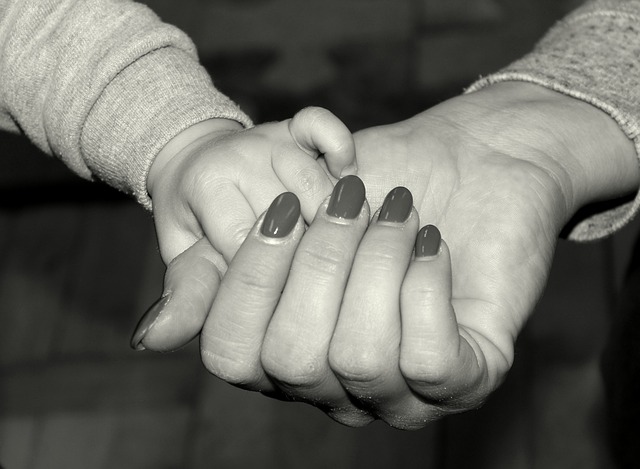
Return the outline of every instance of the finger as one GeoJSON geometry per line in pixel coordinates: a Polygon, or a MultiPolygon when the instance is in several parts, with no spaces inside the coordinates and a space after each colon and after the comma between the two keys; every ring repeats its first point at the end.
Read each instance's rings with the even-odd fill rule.
{"type": "Polygon", "coordinates": [[[289,129],[292,136],[301,149],[312,155],[323,154],[331,175],[337,178],[355,174],[357,169],[354,138],[348,128],[332,113],[324,108],[316,107],[308,107],[298,112],[289,122],[289,129]]]}
{"type": "Polygon", "coordinates": [[[202,228],[193,217],[186,218],[171,217],[169,210],[159,210],[160,202],[154,201],[154,221],[160,254],[163,261],[167,266],[177,257],[196,243],[203,237],[202,228]]]}
{"type": "Polygon", "coordinates": [[[331,366],[343,385],[356,400],[390,425],[403,428],[412,428],[418,424],[424,425],[425,411],[411,394],[399,369],[401,329],[400,310],[400,290],[412,254],[415,237],[419,224],[419,217],[413,206],[411,194],[406,188],[397,187],[388,194],[378,215],[374,217],[358,249],[342,304],[340,315],[332,341],[329,356],[331,366]],[[406,415],[416,418],[417,422],[405,419],[406,415]]]}
{"type": "Polygon", "coordinates": [[[231,261],[253,226],[257,218],[252,208],[237,186],[232,181],[217,181],[217,183],[211,186],[212,190],[198,194],[193,194],[190,200],[198,201],[192,207],[193,212],[206,236],[214,248],[222,254],[227,263],[231,261]]]}
{"type": "Polygon", "coordinates": [[[248,389],[259,391],[269,391],[273,389],[265,375],[260,362],[260,350],[268,324],[285,284],[293,255],[304,230],[304,223],[300,217],[299,203],[294,194],[284,193],[275,199],[266,213],[255,225],[228,268],[201,334],[201,353],[204,365],[212,373],[230,383],[248,389]]]}
{"type": "Polygon", "coordinates": [[[174,259],[168,266],[166,271],[163,297],[150,308],[140,321],[132,338],[131,345],[138,350],[145,349],[157,351],[169,351],[174,350],[188,343],[200,332],[218,289],[221,277],[226,269],[226,265],[221,255],[216,252],[206,239],[201,239],[174,259]]]}
{"type": "Polygon", "coordinates": [[[285,187],[299,197],[303,216],[307,222],[311,223],[320,204],[331,192],[337,177],[356,173],[355,147],[352,135],[343,123],[334,115],[325,109],[316,107],[308,107],[296,114],[288,123],[288,131],[296,145],[279,147],[277,152],[272,155],[272,163],[274,171],[285,187]],[[312,156],[314,160],[301,157],[300,151],[312,156]],[[315,160],[321,153],[325,158],[315,160]]]}
{"type": "Polygon", "coordinates": [[[420,230],[416,242],[416,257],[409,267],[402,288],[401,300],[402,316],[402,340],[400,354],[400,369],[410,387],[423,398],[444,407],[469,407],[473,405],[468,399],[476,393],[470,391],[478,388],[483,379],[485,366],[481,355],[476,353],[467,339],[461,337],[452,302],[452,279],[450,254],[446,243],[442,242],[437,227],[428,224],[420,230]]]}
{"type": "Polygon", "coordinates": [[[272,165],[274,172],[287,190],[297,195],[300,201],[302,215],[307,223],[311,224],[318,208],[331,193],[334,185],[318,160],[312,159],[300,154],[300,148],[293,145],[287,146],[281,146],[272,156],[272,165]]]}
{"type": "Polygon", "coordinates": [[[328,363],[328,350],[338,315],[343,292],[357,247],[369,221],[369,211],[362,182],[355,175],[340,179],[329,200],[322,205],[313,223],[308,229],[295,254],[287,284],[267,331],[262,350],[262,362],[264,369],[279,388],[292,399],[309,402],[319,407],[335,419],[352,426],[362,425],[371,421],[371,417],[354,407],[345,391],[332,373],[328,363]]]}

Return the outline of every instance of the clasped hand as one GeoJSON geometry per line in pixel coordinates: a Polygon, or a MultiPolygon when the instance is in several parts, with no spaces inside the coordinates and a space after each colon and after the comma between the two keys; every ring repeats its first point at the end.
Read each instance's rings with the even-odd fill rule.
{"type": "MultiPolygon", "coordinates": [[[[363,182],[354,175],[339,180],[331,196],[320,207],[306,234],[297,197],[290,193],[280,194],[254,227],[232,261],[222,281],[201,333],[202,360],[209,371],[233,385],[284,399],[309,402],[339,421],[356,427],[379,417],[397,428],[419,428],[439,415],[470,384],[476,387],[483,378],[482,368],[471,345],[475,341],[459,330],[451,302],[451,277],[449,251],[435,226],[425,226],[418,234],[419,220],[410,192],[401,186],[392,190],[371,220],[363,182]]],[[[210,246],[203,240],[173,264],[201,262],[210,246]]]]}
{"type": "MultiPolygon", "coordinates": [[[[144,338],[144,347],[163,351],[183,344],[190,331],[200,331],[202,358],[208,370],[234,385],[280,398],[309,402],[342,423],[358,427],[377,417],[396,427],[414,430],[443,415],[477,407],[501,384],[512,364],[515,339],[532,311],[545,285],[559,231],[579,206],[589,200],[582,187],[571,183],[569,168],[577,168],[568,146],[554,145],[554,128],[539,116],[552,115],[571,125],[571,105],[529,85],[523,87],[528,107],[522,108],[523,89],[507,86],[453,99],[401,123],[364,130],[354,135],[358,159],[358,174],[367,190],[367,198],[373,207],[383,206],[371,217],[363,188],[354,177],[342,178],[329,198],[322,203],[307,231],[295,197],[280,194],[266,213],[258,219],[222,277],[218,264],[220,256],[204,237],[169,263],[165,282],[166,296],[162,312],[144,338]],[[445,241],[438,244],[436,228],[418,229],[427,223],[439,227],[445,241]]],[[[600,129],[609,124],[594,114],[594,121],[600,129]]]]}

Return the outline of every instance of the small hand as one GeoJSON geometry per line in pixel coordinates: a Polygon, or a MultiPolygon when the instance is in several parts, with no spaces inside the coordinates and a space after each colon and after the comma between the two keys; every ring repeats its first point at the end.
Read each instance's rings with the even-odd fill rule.
{"type": "Polygon", "coordinates": [[[149,173],[147,186],[153,202],[153,209],[161,255],[166,264],[205,235],[213,247],[221,253],[227,262],[231,259],[260,214],[264,212],[275,196],[286,190],[294,191],[300,198],[303,216],[310,222],[319,204],[330,193],[336,179],[342,174],[355,172],[355,156],[352,135],[340,120],[327,110],[320,108],[305,108],[289,120],[264,124],[244,131],[236,122],[224,120],[205,121],[186,130],[168,144],[155,160],[149,173]],[[314,161],[321,155],[323,160],[314,161]]]}
{"type": "Polygon", "coordinates": [[[276,195],[286,190],[294,191],[299,197],[304,218],[311,221],[319,204],[331,191],[337,177],[355,171],[355,154],[352,135],[340,120],[326,109],[311,107],[302,110],[289,120],[261,125],[244,131],[234,121],[218,120],[205,121],[186,130],[171,141],[155,159],[148,178],[148,187],[153,203],[153,209],[161,255],[168,267],[163,295],[164,303],[171,292],[176,293],[171,308],[176,312],[157,318],[158,308],[151,308],[141,320],[132,340],[134,348],[145,347],[165,351],[177,348],[198,334],[227,266],[259,215],[265,210],[276,195]],[[174,285],[187,278],[199,283],[178,287],[174,285]],[[156,319],[155,332],[145,339],[145,334],[156,319]],[[175,327],[171,326],[169,317],[181,322],[175,327]]]}

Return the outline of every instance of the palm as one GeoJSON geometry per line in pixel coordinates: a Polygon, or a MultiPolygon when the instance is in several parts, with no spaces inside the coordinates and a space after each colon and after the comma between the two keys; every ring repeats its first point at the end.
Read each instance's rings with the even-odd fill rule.
{"type": "MultiPolygon", "coordinates": [[[[453,278],[453,303],[461,329],[477,344],[476,352],[484,355],[491,387],[496,386],[511,364],[513,340],[537,301],[547,277],[558,232],[563,222],[561,198],[558,187],[548,173],[531,163],[516,158],[486,144],[473,130],[439,117],[440,106],[402,123],[361,131],[355,135],[360,175],[365,182],[372,207],[379,206],[385,194],[394,186],[403,185],[411,190],[423,225],[428,223],[438,225],[451,250],[453,278]]],[[[446,109],[452,116],[456,109],[446,109]]]]}

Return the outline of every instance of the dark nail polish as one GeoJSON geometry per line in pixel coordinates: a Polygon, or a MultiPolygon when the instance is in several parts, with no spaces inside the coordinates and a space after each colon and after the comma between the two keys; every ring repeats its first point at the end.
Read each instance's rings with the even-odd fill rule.
{"type": "Polygon", "coordinates": [[[334,188],[326,211],[329,216],[346,219],[353,219],[357,218],[361,211],[365,200],[365,188],[361,179],[354,175],[350,175],[340,179],[334,188]]]}
{"type": "Polygon", "coordinates": [[[138,323],[130,341],[130,346],[134,349],[140,351],[146,349],[142,343],[143,340],[146,335],[155,322],[157,318],[170,299],[170,295],[161,298],[150,307],[141,318],[138,323]]]}
{"type": "Polygon", "coordinates": [[[407,221],[411,213],[413,205],[413,198],[411,193],[406,187],[397,187],[388,193],[385,199],[379,214],[378,221],[397,223],[403,223],[407,221]]]}
{"type": "Polygon", "coordinates": [[[416,239],[415,248],[415,254],[416,258],[431,257],[437,255],[439,251],[441,242],[441,235],[437,227],[433,225],[425,225],[419,232],[416,239]]]}
{"type": "Polygon", "coordinates": [[[298,198],[292,193],[286,192],[281,194],[273,201],[264,218],[261,230],[262,235],[269,238],[282,238],[287,236],[297,224],[300,214],[300,204],[298,198]]]}

